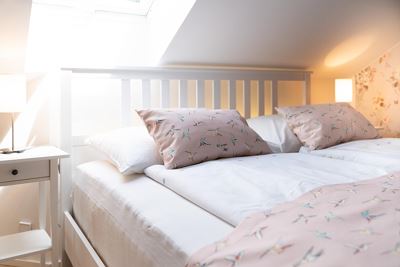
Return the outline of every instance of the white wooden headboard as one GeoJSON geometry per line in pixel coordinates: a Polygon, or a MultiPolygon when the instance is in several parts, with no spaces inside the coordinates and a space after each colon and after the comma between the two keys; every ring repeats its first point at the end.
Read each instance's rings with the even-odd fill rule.
{"type": "Polygon", "coordinates": [[[62,161],[62,209],[70,211],[72,205],[70,200],[71,180],[76,162],[75,158],[79,157],[73,150],[82,145],[82,138],[72,135],[72,120],[71,111],[73,107],[71,101],[71,85],[75,76],[105,75],[108,79],[117,79],[121,81],[120,119],[122,127],[130,125],[132,112],[131,80],[140,80],[142,94],[141,107],[150,107],[151,99],[150,85],[152,80],[160,80],[160,100],[159,107],[164,108],[170,107],[170,81],[179,80],[178,97],[178,106],[182,108],[188,107],[188,81],[195,81],[195,99],[196,107],[205,107],[205,81],[212,81],[212,108],[221,108],[221,81],[226,81],[228,86],[228,107],[236,110],[236,87],[237,81],[241,81],[243,88],[243,114],[246,118],[250,117],[251,107],[251,97],[250,82],[257,81],[257,91],[258,115],[263,115],[267,113],[275,113],[274,107],[278,106],[278,81],[303,81],[303,97],[302,102],[307,105],[310,101],[310,71],[298,70],[241,69],[235,68],[176,68],[170,67],[168,68],[134,68],[112,69],[70,68],[63,68],[61,78],[61,127],[61,136],[60,145],[62,149],[71,154],[71,159],[62,161]],[[270,82],[271,96],[271,110],[266,112],[264,84],[270,82]]]}

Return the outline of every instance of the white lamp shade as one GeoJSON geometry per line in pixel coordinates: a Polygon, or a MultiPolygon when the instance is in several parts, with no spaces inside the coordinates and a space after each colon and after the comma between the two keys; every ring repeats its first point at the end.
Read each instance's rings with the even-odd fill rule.
{"type": "Polygon", "coordinates": [[[26,79],[24,75],[0,75],[0,113],[8,113],[21,112],[26,104],[26,79]]]}
{"type": "Polygon", "coordinates": [[[336,79],[335,82],[335,101],[338,102],[352,102],[353,96],[353,83],[352,79],[336,79]]]}

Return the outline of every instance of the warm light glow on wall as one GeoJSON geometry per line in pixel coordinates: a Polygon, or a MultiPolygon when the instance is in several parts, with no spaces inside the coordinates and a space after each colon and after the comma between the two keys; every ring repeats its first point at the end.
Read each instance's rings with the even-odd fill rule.
{"type": "Polygon", "coordinates": [[[352,102],[353,96],[353,83],[352,79],[336,79],[335,82],[335,101],[338,102],[352,102]]]}
{"type": "Polygon", "coordinates": [[[350,38],[342,42],[332,49],[326,57],[324,62],[325,66],[330,67],[337,67],[345,64],[355,59],[362,54],[369,48],[372,43],[373,39],[370,35],[359,35],[350,38]]]}

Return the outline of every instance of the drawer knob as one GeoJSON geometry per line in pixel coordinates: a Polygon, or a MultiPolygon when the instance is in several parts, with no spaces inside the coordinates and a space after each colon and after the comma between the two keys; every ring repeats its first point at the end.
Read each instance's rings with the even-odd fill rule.
{"type": "Polygon", "coordinates": [[[13,169],[11,172],[12,175],[18,175],[18,173],[19,173],[17,169],[13,169]]]}

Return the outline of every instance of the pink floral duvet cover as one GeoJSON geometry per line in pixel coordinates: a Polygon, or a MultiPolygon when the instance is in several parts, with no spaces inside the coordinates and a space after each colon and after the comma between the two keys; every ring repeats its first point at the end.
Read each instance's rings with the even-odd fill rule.
{"type": "Polygon", "coordinates": [[[313,190],[294,201],[277,206],[271,212],[255,214],[247,218],[225,239],[208,246],[195,253],[189,260],[187,267],[204,267],[208,266],[227,267],[290,266],[294,267],[307,266],[339,267],[346,266],[372,266],[383,267],[400,266],[400,172],[369,180],[354,183],[326,186],[313,190]]]}

